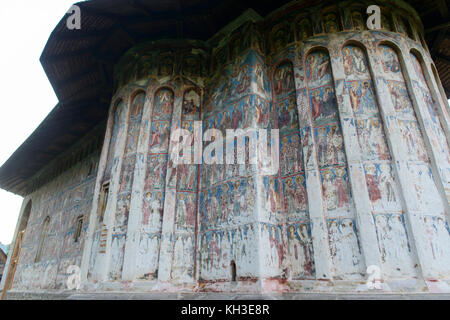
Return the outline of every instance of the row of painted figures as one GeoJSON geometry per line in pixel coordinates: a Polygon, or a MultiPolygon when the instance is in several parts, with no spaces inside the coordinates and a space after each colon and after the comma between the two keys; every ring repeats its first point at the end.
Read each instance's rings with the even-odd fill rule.
{"type": "MultiPolygon", "coordinates": [[[[261,257],[270,275],[285,276],[291,279],[308,279],[313,278],[315,274],[314,257],[310,224],[304,222],[289,225],[284,229],[279,225],[261,224],[261,257]],[[284,240],[283,230],[287,231],[286,240],[284,240]]],[[[253,225],[246,225],[231,229],[205,232],[199,236],[201,269],[200,276],[202,280],[228,279],[230,262],[235,261],[239,268],[238,275],[244,277],[246,272],[251,273],[250,265],[258,252],[255,235],[255,229],[253,225]]],[[[405,277],[415,276],[417,272],[406,230],[404,219],[401,214],[374,215],[383,266],[383,271],[385,275],[396,277],[405,277]]],[[[363,272],[361,252],[354,219],[331,219],[327,223],[328,227],[330,252],[335,277],[345,279],[359,277],[363,272]]],[[[175,236],[174,255],[174,262],[172,272],[172,280],[192,280],[193,264],[193,237],[186,236],[175,236]]],[[[140,279],[150,279],[156,275],[158,264],[157,260],[160,242],[159,235],[141,235],[140,253],[142,264],[138,263],[138,269],[144,268],[148,271],[146,275],[142,275],[140,279]]],[[[448,229],[442,217],[430,218],[425,219],[425,224],[435,259],[446,259],[445,244],[449,240],[448,229]]]]}
{"type": "MultiPolygon", "coordinates": [[[[317,52],[309,56],[306,65],[310,99],[325,203],[328,212],[339,211],[333,216],[346,217],[328,221],[331,255],[338,274],[357,274],[362,272],[361,259],[358,238],[351,208],[351,197],[342,136],[337,111],[337,106],[329,60],[325,52],[317,52]]],[[[200,194],[202,231],[246,222],[255,203],[253,184],[243,180],[237,180],[212,187],[219,182],[239,176],[243,173],[232,166],[223,171],[218,167],[206,166],[202,176],[208,178],[207,189],[200,194]]],[[[359,49],[351,48],[345,54],[345,70],[350,79],[347,86],[357,119],[356,126],[365,161],[373,160],[390,161],[389,153],[384,137],[366,59],[359,49]]],[[[409,154],[416,159],[424,162],[428,161],[418,125],[395,51],[381,47],[380,51],[394,108],[399,118],[400,131],[409,154]]],[[[280,146],[282,151],[281,174],[288,175],[303,171],[296,115],[296,110],[292,106],[295,101],[291,97],[294,88],[293,75],[289,66],[282,66],[275,78],[274,87],[279,109],[284,110],[277,120],[280,128],[295,132],[282,137],[280,146]]],[[[266,211],[271,213],[285,211],[298,213],[288,222],[307,220],[307,200],[303,174],[294,178],[264,180],[266,195],[266,211]]],[[[383,212],[401,212],[402,208],[398,204],[394,182],[391,174],[392,168],[376,164],[374,169],[366,164],[365,168],[370,198],[373,203],[382,203],[383,212]],[[397,205],[384,205],[391,202],[397,205]]],[[[209,116],[206,127],[228,127],[237,128],[249,123],[249,105],[257,105],[255,96],[249,96],[222,112],[209,116]]],[[[163,127],[169,132],[171,109],[173,105],[173,96],[161,94],[158,98],[161,103],[161,112],[155,113],[154,132],[151,146],[157,146],[163,139],[158,139],[157,135],[163,127]]],[[[276,227],[269,227],[267,235],[270,257],[270,267],[278,270],[283,268],[282,236],[276,227]]],[[[181,225],[194,226],[194,198],[190,196],[179,197],[181,216],[177,218],[181,225]]],[[[205,265],[207,270],[215,265],[229,265],[229,261],[217,262],[218,238],[213,236],[204,249],[213,253],[203,255],[207,261],[205,265]]],[[[405,234],[403,219],[399,216],[392,216],[384,223],[383,217],[376,220],[381,229],[400,234],[405,234]]],[[[387,253],[393,245],[383,245],[383,260],[407,260],[407,237],[400,241],[403,252],[387,253]]],[[[181,185],[191,190],[195,184],[195,170],[179,167],[183,177],[181,185]]],[[[240,243],[241,248],[237,258],[245,262],[255,249],[240,243]]],[[[311,256],[304,234],[300,228],[299,238],[303,241],[302,249],[293,256],[311,256]]],[[[160,225],[164,193],[159,198],[160,203],[155,205],[155,224],[160,225]]],[[[148,185],[153,187],[158,186],[157,180],[164,182],[165,168],[163,164],[157,174],[159,178],[148,185]]],[[[196,103],[185,103],[187,117],[196,113],[196,103]]],[[[256,121],[265,124],[269,122],[263,112],[256,112],[256,121]]],[[[312,262],[300,263],[301,269],[312,269],[312,262]]],[[[177,259],[180,264],[183,250],[179,249],[177,259]]],[[[387,244],[391,236],[379,236],[387,244]]],[[[158,151],[167,151],[167,143],[158,151]]],[[[300,264],[294,263],[293,271],[300,264]]],[[[167,162],[164,154],[162,163],[167,162]]]]}

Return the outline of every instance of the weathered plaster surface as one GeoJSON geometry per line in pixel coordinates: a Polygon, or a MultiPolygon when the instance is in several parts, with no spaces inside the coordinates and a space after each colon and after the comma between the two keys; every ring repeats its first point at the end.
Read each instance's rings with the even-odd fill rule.
{"type": "Polygon", "coordinates": [[[67,268],[71,265],[81,266],[81,261],[86,232],[89,226],[89,217],[92,205],[96,174],[95,165],[98,161],[98,155],[92,155],[77,164],[54,180],[25,198],[25,202],[31,201],[33,205],[28,223],[16,273],[14,278],[13,289],[23,291],[32,291],[42,289],[52,289],[56,290],[66,288],[67,278],[67,268]],[[36,263],[36,257],[38,245],[41,234],[42,224],[48,215],[50,219],[49,230],[44,243],[40,260],[36,263]],[[77,218],[83,218],[83,224],[80,236],[77,242],[73,241],[77,218]]]}
{"type": "Polygon", "coordinates": [[[423,48],[421,24],[408,7],[383,10],[383,30],[367,32],[362,15],[365,5],[341,2],[338,7],[302,9],[289,6],[258,22],[253,18],[243,24],[231,25],[229,35],[207,41],[163,41],[138,45],[125,55],[117,66],[117,90],[112,102],[96,181],[75,167],[32,195],[33,209],[13,290],[60,289],[64,282],[64,268],[70,264],[81,265],[83,291],[138,291],[353,292],[366,290],[367,266],[380,267],[384,290],[390,292],[449,291],[450,267],[449,203],[450,185],[449,119],[427,48],[423,48]],[[221,130],[258,128],[279,129],[280,168],[275,175],[247,160],[246,164],[174,165],[169,152],[174,147],[169,135],[179,127],[193,132],[196,119],[202,121],[204,131],[211,128],[221,130]],[[51,216],[51,226],[42,261],[33,263],[40,224],[47,214],[51,216]],[[86,215],[84,242],[70,243],[71,221],[81,213],[86,215]],[[102,219],[102,187],[109,182],[108,200],[102,219]],[[232,265],[236,266],[236,281],[231,281],[232,265]]]}

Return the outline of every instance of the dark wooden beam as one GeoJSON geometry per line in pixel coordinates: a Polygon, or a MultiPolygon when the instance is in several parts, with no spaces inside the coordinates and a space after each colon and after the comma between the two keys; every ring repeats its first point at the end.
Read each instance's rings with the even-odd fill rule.
{"type": "Polygon", "coordinates": [[[94,16],[100,17],[107,18],[111,20],[117,20],[121,18],[121,16],[119,15],[110,13],[103,10],[100,10],[94,7],[95,3],[88,2],[82,3],[80,5],[82,11],[82,15],[81,16],[83,20],[83,12],[87,13],[94,16]]]}
{"type": "Polygon", "coordinates": [[[81,79],[96,70],[96,65],[99,63],[93,62],[89,64],[81,70],[77,72],[72,74],[71,76],[57,82],[57,84],[56,88],[60,89],[73,82],[81,79]]]}
{"type": "Polygon", "coordinates": [[[76,40],[93,38],[98,37],[104,37],[110,34],[113,30],[113,28],[109,28],[104,30],[98,31],[88,31],[76,30],[68,31],[63,34],[58,35],[58,39],[65,41],[66,40],[76,40]]]}
{"type": "Polygon", "coordinates": [[[447,18],[449,14],[448,6],[447,5],[446,0],[437,0],[437,6],[443,18],[447,18]]]}
{"type": "Polygon", "coordinates": [[[425,33],[430,33],[436,31],[445,29],[449,29],[450,27],[450,22],[446,22],[446,23],[441,24],[425,29],[425,33]]]}
{"type": "Polygon", "coordinates": [[[101,87],[107,87],[110,82],[110,80],[108,74],[107,74],[105,65],[103,63],[99,63],[98,66],[98,72],[100,76],[101,82],[101,87]]]}
{"type": "Polygon", "coordinates": [[[141,12],[146,16],[151,16],[152,14],[149,8],[148,8],[138,0],[131,0],[129,4],[140,11],[141,12]]]}
{"type": "Polygon", "coordinates": [[[72,51],[69,53],[64,53],[55,55],[47,56],[42,56],[41,58],[41,62],[46,63],[52,63],[64,60],[67,60],[73,57],[80,56],[80,55],[89,54],[98,47],[96,43],[95,45],[94,45],[90,47],[72,51]]]}
{"type": "Polygon", "coordinates": [[[430,46],[430,50],[432,54],[436,54],[440,49],[440,47],[445,38],[446,34],[446,30],[441,30],[438,34],[433,42],[431,48],[430,46]]]}
{"type": "Polygon", "coordinates": [[[450,57],[447,56],[443,54],[439,53],[437,55],[436,53],[436,58],[448,64],[449,66],[450,64],[450,57]]]}
{"type": "Polygon", "coordinates": [[[450,89],[445,89],[444,87],[444,90],[446,94],[447,98],[450,98],[450,89]]]}

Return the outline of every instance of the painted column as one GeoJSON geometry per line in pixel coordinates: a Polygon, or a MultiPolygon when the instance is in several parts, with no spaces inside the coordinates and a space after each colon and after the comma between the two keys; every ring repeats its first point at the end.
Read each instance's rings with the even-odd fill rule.
{"type": "MultiPolygon", "coordinates": [[[[113,137],[114,126],[118,124],[115,122],[117,109],[119,108],[120,103],[124,103],[123,102],[118,94],[117,96],[113,98],[108,117],[108,121],[103,145],[98,167],[96,183],[94,194],[92,207],[90,215],[89,227],[85,246],[83,251],[83,255],[81,267],[81,280],[83,285],[87,285],[88,279],[88,272],[93,273],[95,265],[91,265],[92,259],[97,260],[104,260],[104,253],[100,253],[99,246],[98,248],[99,243],[94,243],[95,231],[100,228],[106,232],[106,228],[104,227],[103,222],[99,222],[99,203],[103,185],[105,172],[107,170],[108,162],[108,158],[114,156],[109,154],[110,153],[111,141],[117,137],[113,137]]],[[[122,112],[126,112],[123,109],[122,112]]]]}
{"type": "Polygon", "coordinates": [[[129,123],[129,119],[131,106],[131,102],[128,99],[124,101],[124,111],[123,109],[124,116],[121,118],[126,120],[119,123],[120,129],[117,139],[113,157],[114,163],[111,170],[109,195],[104,217],[104,225],[106,236],[106,245],[104,258],[99,267],[101,279],[104,281],[108,281],[110,279],[111,257],[112,254],[111,249],[114,225],[115,221],[116,209],[120,187],[121,170],[123,161],[123,156],[127,138],[127,134],[129,123]]]}
{"type": "Polygon", "coordinates": [[[336,97],[330,58],[328,51],[321,46],[310,51],[306,50],[307,55],[305,59],[305,72],[303,76],[306,82],[306,100],[311,111],[311,128],[313,140],[311,143],[315,144],[316,157],[320,187],[316,192],[322,196],[323,215],[326,220],[326,233],[329,247],[330,267],[333,271],[333,279],[339,280],[360,279],[364,271],[364,262],[361,254],[360,241],[356,227],[356,215],[348,175],[347,159],[345,154],[338,106],[336,97]]]}
{"type": "MultiPolygon", "coordinates": [[[[260,194],[259,190],[256,166],[248,161],[243,164],[235,163],[238,160],[236,150],[237,143],[234,138],[226,142],[210,143],[209,139],[205,144],[204,153],[220,163],[202,164],[202,173],[199,210],[199,248],[200,255],[199,276],[204,285],[219,286],[231,291],[237,286],[250,286],[250,290],[255,290],[256,279],[260,276],[259,250],[261,242],[259,237],[262,212],[258,211],[255,203],[260,194]],[[222,163],[228,146],[236,157],[230,157],[232,164],[222,163]],[[231,266],[233,261],[236,268],[236,281],[230,281],[232,277],[231,266]],[[215,157],[210,153],[215,146],[215,157]]],[[[256,109],[265,111],[264,116],[268,117],[269,104],[265,98],[266,84],[264,61],[253,49],[248,50],[249,43],[245,40],[240,46],[238,42],[247,39],[240,35],[232,40],[232,60],[226,65],[227,56],[221,58],[225,60],[216,73],[221,72],[224,76],[217,76],[211,84],[211,91],[206,92],[203,117],[204,133],[208,129],[217,129],[225,136],[227,129],[242,129],[237,135],[251,133],[255,128],[256,109]],[[263,88],[257,87],[262,91],[256,91],[255,69],[258,69],[263,88]],[[225,76],[226,72],[232,76],[225,76]]],[[[228,48],[222,47],[216,52],[222,52],[228,48]]]]}
{"type": "Polygon", "coordinates": [[[314,253],[315,270],[317,279],[332,279],[333,275],[332,271],[326,219],[325,216],[326,211],[323,199],[321,177],[317,160],[317,151],[314,139],[313,127],[311,115],[311,107],[309,101],[308,90],[305,75],[304,61],[300,61],[300,64],[295,66],[295,82],[297,97],[297,104],[301,134],[301,141],[307,193],[308,201],[308,208],[311,224],[311,231],[314,253]]]}
{"type": "MultiPolygon", "coordinates": [[[[433,62],[430,57],[425,57],[427,67],[423,69],[427,70],[426,76],[428,84],[430,84],[431,89],[433,97],[437,104],[437,111],[440,116],[440,120],[448,143],[450,142],[450,117],[449,113],[450,107],[439,79],[435,68],[433,62]]],[[[445,187],[445,193],[447,198],[447,202],[450,203],[450,187],[445,187]]]]}
{"type": "Polygon", "coordinates": [[[132,190],[134,178],[134,174],[137,158],[137,149],[139,141],[142,118],[145,101],[145,92],[139,88],[130,88],[131,95],[130,98],[130,116],[128,120],[128,127],[125,148],[122,161],[123,165],[120,169],[119,192],[117,206],[115,210],[112,240],[111,261],[109,273],[110,280],[115,281],[122,280],[122,275],[125,252],[125,247],[128,229],[128,222],[130,214],[130,207],[132,190]]]}
{"type": "MultiPolygon", "coordinates": [[[[176,187],[177,191],[176,200],[176,212],[174,226],[174,252],[172,262],[172,275],[171,279],[179,283],[190,283],[194,281],[194,272],[196,252],[196,226],[198,207],[198,181],[199,165],[195,163],[193,145],[195,139],[194,135],[195,125],[201,120],[201,93],[199,88],[184,86],[182,92],[183,96],[181,122],[181,127],[192,135],[191,149],[188,155],[183,152],[183,156],[188,162],[177,165],[176,187]]],[[[199,145],[202,143],[200,137],[199,145]]]]}
{"type": "MultiPolygon", "coordinates": [[[[356,214],[357,228],[359,232],[359,236],[366,267],[374,265],[381,268],[381,259],[378,247],[377,235],[371,208],[365,173],[361,159],[363,153],[358,140],[358,136],[356,128],[356,120],[354,116],[349,94],[345,83],[346,77],[343,60],[340,50],[330,52],[332,68],[340,119],[344,141],[345,153],[347,160],[348,171],[352,194],[356,210],[356,214]]],[[[342,46],[342,42],[332,40],[329,47],[339,48],[342,46]]]]}
{"type": "MultiPolygon", "coordinates": [[[[0,283],[0,291],[4,290],[5,289],[5,285],[6,279],[10,278],[9,277],[8,273],[11,266],[10,267],[12,257],[17,239],[17,236],[19,232],[19,228],[27,205],[31,199],[31,197],[27,195],[22,202],[22,203],[19,216],[17,222],[15,231],[12,243],[11,243],[4,269],[2,279],[0,283]]],[[[19,260],[20,262],[20,256],[19,258],[18,262],[19,260]]],[[[31,217],[31,213],[30,211],[30,215],[31,217]]]]}
{"type": "Polygon", "coordinates": [[[429,77],[428,83],[431,83],[433,88],[433,95],[438,102],[439,100],[439,105],[438,110],[441,115],[442,122],[446,132],[447,140],[450,140],[450,134],[449,130],[450,124],[450,117],[449,112],[450,108],[448,100],[446,96],[433,61],[427,52],[426,60],[427,68],[429,77]]]}
{"type": "MultiPolygon", "coordinates": [[[[169,162],[166,179],[164,210],[162,224],[160,252],[159,258],[158,281],[167,282],[171,280],[171,275],[175,241],[174,236],[175,218],[176,212],[177,178],[177,168],[172,162],[170,150],[173,150],[174,142],[169,139],[169,151],[168,160],[169,162]]],[[[178,86],[175,90],[175,97],[173,109],[171,132],[181,127],[181,117],[183,97],[183,92],[181,86],[178,86]]]]}

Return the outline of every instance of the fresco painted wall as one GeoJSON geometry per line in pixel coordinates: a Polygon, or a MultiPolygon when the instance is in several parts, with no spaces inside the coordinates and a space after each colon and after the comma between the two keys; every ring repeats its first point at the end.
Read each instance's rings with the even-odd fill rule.
{"type": "Polygon", "coordinates": [[[343,47],[343,56],[346,79],[346,86],[351,98],[351,104],[356,120],[356,128],[358,135],[358,141],[361,147],[363,163],[367,186],[377,233],[384,273],[392,277],[412,277],[417,275],[414,258],[408,238],[405,223],[404,211],[401,203],[399,186],[393,171],[392,160],[385,133],[384,125],[380,113],[378,101],[375,94],[375,90],[366,54],[361,47],[353,45],[343,47]]]}
{"type": "MultiPolygon", "coordinates": [[[[257,206],[257,169],[250,159],[249,148],[250,141],[246,137],[244,141],[245,153],[245,161],[242,165],[237,162],[238,152],[233,153],[233,164],[220,163],[204,164],[201,167],[199,202],[199,224],[198,245],[200,252],[199,267],[199,279],[205,283],[230,280],[232,262],[236,265],[237,278],[246,281],[252,281],[259,276],[258,234],[260,226],[255,210],[257,206]]],[[[267,98],[268,82],[263,59],[259,47],[258,39],[253,33],[250,25],[245,25],[231,38],[229,47],[225,46],[217,49],[213,59],[213,64],[217,69],[204,98],[205,104],[203,118],[204,131],[213,128],[220,130],[225,138],[227,129],[241,129],[246,130],[263,126],[269,126],[270,119],[269,110],[269,102],[267,98]],[[229,50],[229,56],[225,53],[229,50]]],[[[236,150],[238,139],[232,141],[224,141],[222,150],[216,154],[223,159],[228,148],[236,150]]],[[[204,143],[205,148],[210,143],[204,143]]]]}

